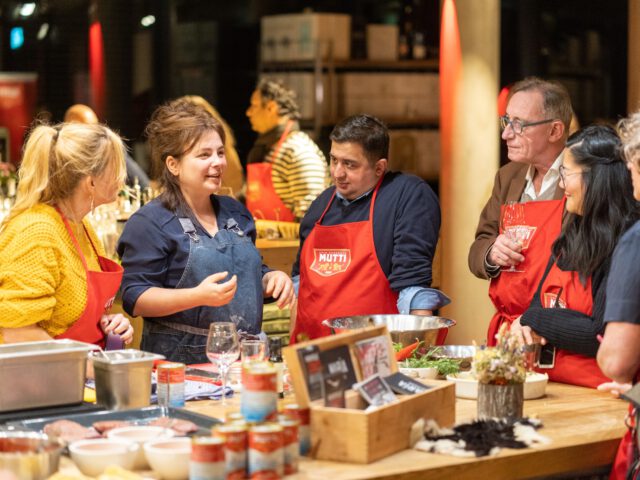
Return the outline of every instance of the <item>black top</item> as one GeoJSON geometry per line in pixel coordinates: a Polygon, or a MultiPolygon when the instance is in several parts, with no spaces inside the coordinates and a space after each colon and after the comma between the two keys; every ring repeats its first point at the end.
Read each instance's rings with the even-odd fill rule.
{"type": "Polygon", "coordinates": [[[607,299],[604,322],[624,322],[640,324],[640,221],[637,221],[621,238],[614,252],[607,287],[607,299]]]}
{"type": "MultiPolygon", "coordinates": [[[[190,239],[184,232],[176,214],[165,208],[159,199],[155,199],[134,213],[127,222],[118,243],[117,250],[124,268],[121,290],[124,310],[131,316],[139,296],[151,287],[175,288],[182,277],[189,257],[190,247],[190,239]]],[[[238,223],[243,232],[255,242],[256,232],[254,220],[249,212],[241,203],[230,197],[225,196],[211,195],[211,201],[216,215],[219,228],[223,228],[227,221],[232,218],[238,223]]],[[[194,221],[197,234],[211,236],[198,222],[194,221]]],[[[262,270],[263,275],[270,270],[264,264],[262,270]]]]}
{"type": "MultiPolygon", "coordinates": [[[[432,262],[438,238],[441,218],[438,199],[429,185],[418,177],[397,172],[387,172],[378,192],[374,209],[373,228],[376,253],[382,269],[389,281],[392,289],[398,292],[404,288],[414,286],[427,288],[431,286],[432,276],[432,262]]],[[[372,192],[345,206],[336,196],[323,220],[322,224],[328,226],[368,220],[372,192]]],[[[305,240],[320,217],[335,190],[333,186],[323,192],[311,205],[301,223],[300,232],[300,249],[292,271],[292,276],[299,275],[299,255],[305,240]]]]}
{"type": "Polygon", "coordinates": [[[597,335],[602,333],[604,329],[603,321],[606,301],[606,286],[609,273],[610,259],[602,265],[598,269],[592,276],[592,290],[593,304],[591,316],[575,310],[562,308],[544,308],[541,302],[540,291],[554,261],[554,257],[552,256],[530,304],[521,319],[521,325],[530,327],[539,335],[545,338],[548,343],[562,349],[595,358],[599,345],[597,335]]]}

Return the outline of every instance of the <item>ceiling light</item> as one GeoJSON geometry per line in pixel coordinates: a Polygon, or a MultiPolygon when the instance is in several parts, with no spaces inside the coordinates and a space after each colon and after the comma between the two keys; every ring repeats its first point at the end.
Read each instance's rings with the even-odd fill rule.
{"type": "Polygon", "coordinates": [[[140,22],[143,27],[148,27],[154,24],[156,20],[154,15],[147,15],[142,18],[140,22]]]}
{"type": "Polygon", "coordinates": [[[24,3],[20,8],[19,12],[21,16],[26,17],[30,16],[34,13],[36,6],[36,4],[32,2],[28,3],[24,3]]]}

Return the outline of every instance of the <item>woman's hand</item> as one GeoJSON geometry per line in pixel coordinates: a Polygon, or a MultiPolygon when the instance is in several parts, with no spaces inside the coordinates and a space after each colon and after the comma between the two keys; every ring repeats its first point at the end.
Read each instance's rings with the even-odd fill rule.
{"type": "Polygon", "coordinates": [[[105,334],[114,333],[112,334],[117,334],[121,337],[125,344],[129,344],[132,342],[134,330],[128,318],[121,314],[111,314],[109,315],[102,315],[100,322],[100,327],[105,334]]]}
{"type": "Polygon", "coordinates": [[[200,299],[197,303],[197,306],[205,306],[216,307],[228,304],[233,298],[237,289],[237,276],[235,275],[229,280],[225,282],[219,283],[228,276],[228,272],[218,272],[207,277],[195,288],[200,299]]]}
{"type": "Polygon", "coordinates": [[[265,296],[273,298],[277,300],[277,304],[279,308],[283,308],[291,304],[295,297],[295,295],[292,281],[288,275],[281,271],[270,271],[263,276],[262,281],[263,289],[265,296]]]}
{"type": "Polygon", "coordinates": [[[528,326],[522,326],[520,322],[521,316],[518,316],[511,324],[510,328],[510,332],[516,335],[520,344],[522,345],[539,344],[544,345],[547,343],[545,338],[540,336],[533,330],[528,326]]]}
{"type": "Polygon", "coordinates": [[[631,382],[627,383],[620,383],[613,381],[599,384],[596,390],[603,391],[607,391],[611,393],[614,397],[618,398],[621,394],[625,393],[632,388],[631,382]]]}

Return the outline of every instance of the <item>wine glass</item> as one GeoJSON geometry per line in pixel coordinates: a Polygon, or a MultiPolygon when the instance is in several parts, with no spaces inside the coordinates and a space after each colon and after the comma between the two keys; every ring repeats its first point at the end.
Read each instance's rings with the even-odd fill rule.
{"type": "Polygon", "coordinates": [[[215,322],[210,325],[207,341],[206,350],[206,354],[210,361],[216,364],[222,379],[222,405],[226,405],[226,387],[228,371],[232,363],[239,358],[240,351],[240,347],[238,335],[235,324],[231,322],[215,322]]]}
{"type": "MultiPolygon", "coordinates": [[[[503,233],[512,241],[518,243],[522,243],[521,232],[522,234],[521,228],[525,223],[524,205],[522,203],[514,201],[508,201],[503,207],[500,226],[503,233]]],[[[513,272],[517,272],[516,267],[512,265],[505,271],[513,272]]]]}

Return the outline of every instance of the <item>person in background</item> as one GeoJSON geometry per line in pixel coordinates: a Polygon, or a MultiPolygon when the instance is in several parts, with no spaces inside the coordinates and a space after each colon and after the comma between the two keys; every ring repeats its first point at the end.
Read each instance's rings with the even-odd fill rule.
{"type": "Polygon", "coordinates": [[[216,195],[222,183],[226,164],[224,144],[225,134],[221,124],[202,107],[185,100],[176,100],[157,108],[146,128],[152,159],[161,175],[161,195],[134,213],[126,224],[117,248],[125,270],[122,286],[123,307],[128,314],[145,317],[141,349],[165,355],[168,360],[190,364],[208,362],[205,351],[209,324],[219,321],[233,321],[242,335],[261,335],[263,297],[273,297],[281,308],[291,303],[294,294],[291,280],[284,272],[268,270],[254,244],[256,233],[252,216],[243,205],[231,197],[216,195]]]}
{"type": "Polygon", "coordinates": [[[105,335],[111,333],[120,335],[125,343],[131,343],[133,330],[125,316],[107,314],[120,284],[123,268],[105,257],[103,248],[85,216],[95,207],[115,200],[125,178],[124,146],[119,136],[106,127],[98,124],[60,124],[52,127],[43,125],[34,128],[27,139],[20,169],[16,202],[0,227],[0,335],[5,343],[65,338],[104,345],[105,335]]]}
{"type": "MultiPolygon", "coordinates": [[[[606,288],[606,305],[604,313],[605,332],[597,356],[598,363],[604,374],[614,381],[598,387],[602,390],[609,390],[617,393],[624,392],[637,382],[640,372],[640,221],[637,221],[620,239],[614,252],[606,288]]],[[[640,111],[621,121],[618,126],[624,147],[624,153],[631,176],[634,198],[640,202],[640,111]]],[[[634,440],[630,429],[621,442],[610,479],[625,479],[633,459],[629,455],[629,448],[634,440]]],[[[629,414],[633,417],[632,407],[629,414]]]]}
{"type": "Polygon", "coordinates": [[[572,116],[572,109],[569,94],[562,85],[531,77],[516,83],[510,91],[505,115],[500,118],[502,137],[506,144],[510,162],[497,171],[491,196],[481,214],[474,241],[471,246],[468,259],[471,272],[479,278],[491,279],[489,295],[497,310],[488,327],[487,341],[489,345],[495,345],[495,336],[502,323],[512,321],[527,308],[546,265],[551,245],[559,233],[563,208],[559,170],[572,116]],[[524,244],[510,239],[510,232],[500,228],[503,205],[509,202],[521,202],[529,235],[524,244]]]}
{"type": "MultiPolygon", "coordinates": [[[[98,124],[98,119],[94,111],[86,105],[80,104],[74,104],[65,111],[64,122],[71,123],[98,124]]],[[[127,185],[134,187],[136,177],[141,189],[146,189],[149,185],[149,179],[147,175],[133,158],[132,159],[125,147],[125,153],[126,171],[127,175],[126,180],[127,185]]]]}
{"type": "Polygon", "coordinates": [[[603,317],[605,308],[607,279],[614,249],[622,236],[640,217],[640,209],[633,197],[630,179],[622,154],[621,141],[614,129],[608,126],[600,125],[586,127],[569,137],[560,170],[561,180],[564,187],[567,213],[560,235],[553,244],[547,266],[530,306],[511,326],[525,344],[542,343],[544,349],[555,349],[554,367],[544,369],[550,380],[594,388],[609,380],[598,367],[595,357],[599,346],[597,336],[603,332],[603,317]]]}
{"type": "Polygon", "coordinates": [[[437,197],[426,182],[414,176],[388,171],[389,135],[387,127],[377,118],[367,115],[356,115],[343,120],[335,126],[331,134],[330,170],[335,186],[328,188],[313,202],[300,226],[300,248],[293,269],[294,282],[299,281],[297,316],[292,327],[291,341],[328,335],[331,331],[320,322],[329,318],[369,314],[402,314],[431,315],[433,310],[449,303],[448,297],[431,288],[432,264],[440,227],[440,211],[437,197]]]}
{"type": "Polygon", "coordinates": [[[257,219],[292,221],[301,219],[311,203],[328,185],[328,175],[326,159],[320,149],[307,134],[301,131],[298,122],[300,114],[295,98],[295,93],[279,82],[262,80],[258,84],[251,96],[250,105],[246,112],[252,127],[259,135],[248,156],[247,174],[246,206],[257,219]]]}
{"type": "Polygon", "coordinates": [[[244,175],[242,166],[237,152],[235,148],[236,142],[233,132],[230,127],[215,108],[201,96],[193,95],[185,95],[179,99],[189,101],[196,105],[200,105],[222,125],[225,135],[225,155],[227,163],[227,167],[225,171],[222,187],[230,188],[233,196],[237,196],[242,191],[244,182],[244,175]]]}

